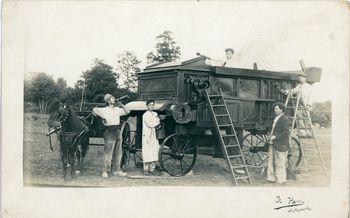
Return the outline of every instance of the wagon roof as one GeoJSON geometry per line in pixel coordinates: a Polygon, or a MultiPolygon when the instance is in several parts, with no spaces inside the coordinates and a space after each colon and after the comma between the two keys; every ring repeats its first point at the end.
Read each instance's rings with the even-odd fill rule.
{"type": "MultiPolygon", "coordinates": [[[[126,107],[133,111],[146,111],[148,109],[146,105],[146,101],[145,101],[139,100],[141,101],[133,101],[126,104],[126,107]]],[[[166,107],[172,102],[169,100],[157,100],[155,103],[154,110],[158,111],[162,111],[166,109],[166,107]]]]}
{"type": "MultiPolygon", "coordinates": [[[[239,68],[235,68],[214,66],[209,65],[205,64],[205,57],[198,57],[186,61],[180,62],[172,62],[160,63],[147,66],[140,74],[145,74],[159,72],[177,70],[183,70],[203,72],[209,72],[216,75],[224,76],[232,76],[253,77],[282,79],[293,80],[298,80],[297,75],[301,72],[300,70],[286,71],[277,71],[259,70],[239,68]]],[[[319,82],[321,74],[321,68],[311,67],[306,69],[306,73],[308,76],[308,82],[319,82]],[[308,73],[309,69],[312,75],[308,74],[308,73]],[[315,78],[315,68],[317,76],[315,78]]]]}

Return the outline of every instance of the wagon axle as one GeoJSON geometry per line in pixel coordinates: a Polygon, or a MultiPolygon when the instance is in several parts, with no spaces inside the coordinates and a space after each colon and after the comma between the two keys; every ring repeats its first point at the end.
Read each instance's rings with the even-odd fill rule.
{"type": "Polygon", "coordinates": [[[169,153],[163,152],[163,154],[168,154],[172,159],[179,160],[181,161],[184,157],[184,153],[182,152],[169,153]]]}

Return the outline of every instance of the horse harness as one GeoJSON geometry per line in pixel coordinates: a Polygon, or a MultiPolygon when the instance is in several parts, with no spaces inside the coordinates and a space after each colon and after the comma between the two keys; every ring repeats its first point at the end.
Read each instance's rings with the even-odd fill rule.
{"type": "MultiPolygon", "coordinates": [[[[74,146],[78,140],[84,133],[88,131],[88,128],[84,121],[79,117],[84,128],[78,135],[76,132],[65,132],[61,131],[60,135],[60,139],[61,145],[62,145],[66,148],[70,148],[74,146]]],[[[59,118],[62,127],[62,123],[63,123],[68,119],[69,113],[69,108],[64,108],[64,110],[59,118]]]]}

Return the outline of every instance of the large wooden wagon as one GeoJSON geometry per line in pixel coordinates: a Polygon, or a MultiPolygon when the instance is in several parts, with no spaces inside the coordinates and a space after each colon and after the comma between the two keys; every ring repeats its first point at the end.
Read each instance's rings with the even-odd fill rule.
{"type": "MultiPolygon", "coordinates": [[[[138,75],[139,83],[138,89],[139,99],[125,105],[132,111],[130,116],[136,117],[136,131],[129,131],[130,127],[126,126],[123,134],[124,140],[124,153],[141,159],[140,152],[142,148],[142,114],[147,110],[145,102],[150,98],[156,100],[156,111],[166,116],[159,133],[165,136],[160,138],[161,146],[159,157],[160,165],[163,170],[174,176],[182,176],[189,172],[193,167],[199,152],[209,154],[215,157],[223,157],[223,151],[220,145],[218,136],[215,131],[213,119],[210,113],[209,105],[205,97],[205,90],[212,95],[222,92],[239,139],[244,157],[247,165],[259,167],[265,160],[267,151],[266,136],[270,130],[274,117],[272,106],[276,101],[284,102],[285,98],[278,90],[294,88],[298,80],[296,72],[281,72],[251,69],[230,68],[205,65],[205,58],[199,57],[184,62],[166,63],[148,66],[138,75]]],[[[291,150],[288,157],[291,164],[297,165],[300,163],[302,154],[299,142],[296,138],[292,137],[291,142],[291,150]]],[[[309,82],[317,82],[318,78],[309,75],[309,82]]]]}

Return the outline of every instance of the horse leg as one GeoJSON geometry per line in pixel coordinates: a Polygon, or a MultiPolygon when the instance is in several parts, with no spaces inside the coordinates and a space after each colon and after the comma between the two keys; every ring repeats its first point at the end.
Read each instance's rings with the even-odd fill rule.
{"type": "Polygon", "coordinates": [[[65,149],[61,149],[61,156],[63,167],[63,174],[64,180],[67,180],[67,163],[68,165],[67,160],[67,151],[65,149]]]}
{"type": "Polygon", "coordinates": [[[72,148],[74,149],[70,149],[69,154],[70,158],[68,159],[70,159],[71,171],[71,178],[75,178],[75,165],[74,167],[75,159],[75,153],[76,149],[72,148]]]}
{"type": "Polygon", "coordinates": [[[78,145],[76,149],[77,163],[77,168],[76,173],[79,174],[82,172],[81,167],[81,145],[78,145]]]}
{"type": "Polygon", "coordinates": [[[89,147],[89,137],[90,136],[86,135],[82,143],[81,150],[81,172],[85,171],[84,170],[84,159],[86,155],[86,153],[89,147]]]}

